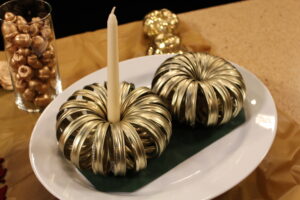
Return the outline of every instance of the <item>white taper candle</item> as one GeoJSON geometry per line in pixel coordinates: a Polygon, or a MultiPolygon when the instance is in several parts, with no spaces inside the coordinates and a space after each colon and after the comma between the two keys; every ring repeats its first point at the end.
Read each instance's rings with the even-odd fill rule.
{"type": "Polygon", "coordinates": [[[118,39],[118,24],[117,19],[114,13],[115,7],[114,7],[111,12],[108,18],[107,25],[107,67],[108,72],[107,83],[107,109],[108,121],[112,122],[112,123],[120,121],[120,102],[119,69],[119,62],[118,39]]]}

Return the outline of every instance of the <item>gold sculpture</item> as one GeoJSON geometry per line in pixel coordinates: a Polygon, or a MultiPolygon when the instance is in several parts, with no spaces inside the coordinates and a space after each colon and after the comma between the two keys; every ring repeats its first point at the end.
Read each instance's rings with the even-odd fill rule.
{"type": "Polygon", "coordinates": [[[183,48],[181,45],[181,41],[180,37],[176,35],[175,31],[178,25],[179,21],[177,16],[173,13],[167,9],[162,9],[160,10],[155,10],[147,14],[144,19],[144,32],[150,40],[150,45],[147,52],[148,55],[158,54],[162,54],[181,53],[183,48]]]}
{"type": "Polygon", "coordinates": [[[165,105],[159,97],[146,87],[142,87],[135,89],[133,84],[124,82],[121,86],[121,118],[120,122],[114,123],[110,123],[107,119],[107,101],[106,87],[98,84],[87,85],[82,89],[75,92],[61,107],[57,115],[56,134],[60,149],[64,156],[74,164],[78,169],[90,169],[96,174],[101,174],[105,175],[111,173],[115,175],[125,175],[128,170],[139,171],[143,169],[147,166],[147,158],[159,156],[164,150],[170,139],[171,133],[171,116],[165,105]]]}
{"type": "Polygon", "coordinates": [[[156,93],[167,103],[175,118],[182,122],[189,124],[190,126],[194,126],[200,123],[207,126],[219,125],[227,122],[238,114],[242,108],[245,98],[245,85],[242,77],[238,70],[230,63],[221,58],[204,53],[183,53],[170,58],[163,62],[157,70],[152,83],[152,90],[156,93]]]}

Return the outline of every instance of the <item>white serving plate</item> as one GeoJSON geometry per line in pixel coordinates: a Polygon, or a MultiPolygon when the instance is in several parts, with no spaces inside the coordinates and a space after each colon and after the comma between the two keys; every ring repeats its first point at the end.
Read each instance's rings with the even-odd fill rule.
{"type": "MultiPolygon", "coordinates": [[[[103,83],[106,79],[106,68],[97,71],[83,78],[72,85],[61,93],[44,111],[38,120],[32,133],[29,152],[30,156],[30,161],[34,172],[41,183],[55,196],[60,199],[70,199],[75,200],[82,199],[103,199],[107,200],[124,199],[173,199],[171,200],[187,199],[192,200],[211,199],[225,192],[237,184],[250,174],[259,164],[267,153],[275,137],[277,125],[277,113],[273,99],[269,91],[257,77],[247,70],[237,65],[236,66],[243,76],[247,87],[247,96],[245,104],[246,122],[235,129],[225,136],[208,146],[158,178],[135,192],[127,193],[105,193],[96,190],[81,173],[62,157],[58,150],[57,146],[55,125],[56,121],[56,115],[60,107],[74,91],[82,88],[86,85],[96,82],[103,83]]],[[[157,55],[136,58],[120,62],[120,80],[124,80],[135,83],[136,87],[141,86],[150,86],[154,73],[157,68],[169,55],[157,55]]]]}

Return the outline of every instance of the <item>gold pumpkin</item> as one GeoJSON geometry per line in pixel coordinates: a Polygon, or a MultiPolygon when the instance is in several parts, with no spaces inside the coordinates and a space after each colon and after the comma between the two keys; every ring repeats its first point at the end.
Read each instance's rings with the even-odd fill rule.
{"type": "Polygon", "coordinates": [[[61,107],[57,115],[57,122],[56,126],[59,148],[66,158],[72,162],[78,169],[87,169],[91,170],[96,174],[100,174],[105,175],[111,173],[115,175],[125,175],[128,170],[139,171],[147,167],[147,158],[157,157],[163,152],[171,137],[171,116],[165,105],[157,95],[152,92],[149,88],[143,87],[134,89],[134,85],[125,82],[121,84],[121,122],[113,123],[108,122],[106,109],[107,101],[106,87],[98,84],[94,84],[86,86],[81,90],[76,91],[61,107]]]}
{"type": "Polygon", "coordinates": [[[230,63],[222,58],[204,53],[191,53],[187,52],[170,58],[163,62],[157,70],[152,83],[152,90],[156,93],[168,104],[173,116],[181,122],[193,126],[200,124],[207,126],[213,126],[223,124],[227,122],[238,114],[242,108],[245,98],[245,85],[242,77],[238,70],[230,63]]]}

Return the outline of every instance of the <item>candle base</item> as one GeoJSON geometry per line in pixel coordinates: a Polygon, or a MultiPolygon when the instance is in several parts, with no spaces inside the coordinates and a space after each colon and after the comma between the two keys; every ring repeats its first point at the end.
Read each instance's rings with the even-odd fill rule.
{"type": "Polygon", "coordinates": [[[134,85],[125,82],[121,84],[120,94],[121,98],[121,121],[114,123],[110,123],[107,119],[107,92],[106,87],[98,84],[94,84],[86,86],[81,90],[76,91],[61,107],[57,116],[57,139],[59,143],[59,147],[64,156],[80,169],[90,169],[96,174],[100,174],[105,175],[111,173],[115,175],[125,175],[128,170],[139,171],[143,169],[147,166],[147,159],[158,156],[163,152],[171,137],[171,116],[165,105],[157,95],[152,92],[149,88],[143,87],[134,89],[134,85]]]}

